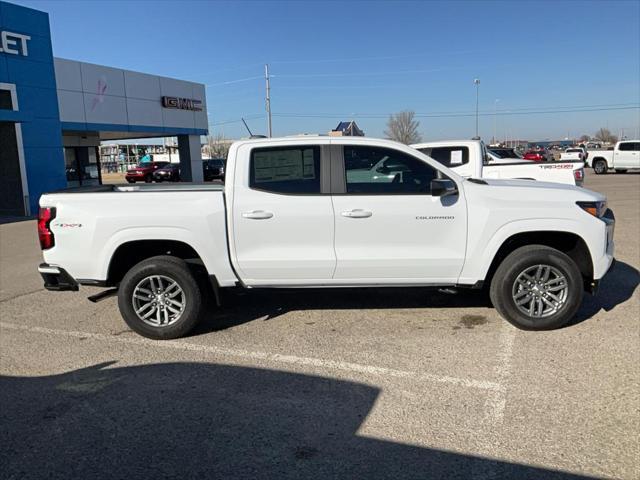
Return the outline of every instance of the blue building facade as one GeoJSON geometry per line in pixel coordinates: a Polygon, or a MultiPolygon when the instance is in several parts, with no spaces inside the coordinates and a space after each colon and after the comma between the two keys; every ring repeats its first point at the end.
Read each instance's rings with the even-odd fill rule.
{"type": "MultiPolygon", "coordinates": [[[[21,166],[20,191],[21,199],[4,199],[6,214],[20,214],[17,200],[28,203],[24,213],[36,212],[38,197],[45,192],[66,186],[62,141],[62,128],[58,107],[55,75],[48,14],[0,1],[0,29],[2,41],[0,46],[3,50],[0,54],[0,88],[12,95],[11,109],[6,108],[0,109],[0,122],[4,124],[2,134],[4,141],[8,141],[6,132],[18,124],[19,129],[17,141],[21,139],[21,145],[5,145],[2,163],[17,159],[21,166]]],[[[9,183],[7,178],[2,186],[7,189],[16,187],[18,183],[15,178],[9,183]]],[[[2,197],[10,196],[11,191],[4,191],[2,197]]]]}
{"type": "Polygon", "coordinates": [[[50,34],[49,15],[44,12],[0,1],[0,216],[32,215],[37,213],[39,196],[43,193],[76,185],[99,181],[100,164],[98,150],[101,141],[123,139],[177,136],[181,155],[181,167],[187,180],[201,180],[200,135],[206,135],[208,126],[204,85],[185,81],[54,57],[50,34]]]}

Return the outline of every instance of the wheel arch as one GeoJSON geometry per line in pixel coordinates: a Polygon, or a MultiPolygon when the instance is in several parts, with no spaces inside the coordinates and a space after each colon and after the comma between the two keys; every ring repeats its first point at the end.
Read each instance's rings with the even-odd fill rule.
{"type": "Polygon", "coordinates": [[[106,281],[108,285],[117,285],[131,268],[139,262],[152,257],[160,255],[168,255],[185,260],[191,264],[205,266],[199,253],[192,246],[185,242],[177,240],[159,239],[145,239],[143,240],[130,240],[122,243],[116,247],[108,262],[106,281]]]}
{"type": "Polygon", "coordinates": [[[530,245],[544,245],[564,253],[570,257],[577,265],[582,275],[585,288],[588,288],[593,280],[594,273],[593,260],[586,242],[581,236],[573,232],[563,231],[541,231],[531,231],[515,233],[503,241],[494,256],[486,273],[484,282],[489,285],[498,267],[510,253],[523,246],[530,245]]]}

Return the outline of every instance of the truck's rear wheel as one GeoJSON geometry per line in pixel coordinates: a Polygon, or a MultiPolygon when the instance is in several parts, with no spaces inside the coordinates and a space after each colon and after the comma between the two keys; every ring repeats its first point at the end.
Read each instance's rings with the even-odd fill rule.
{"type": "Polygon", "coordinates": [[[525,330],[547,330],[562,327],[574,317],[581,305],[583,293],[583,281],[581,273],[573,260],[562,252],[543,245],[532,245],[519,248],[505,258],[496,271],[491,283],[490,292],[491,301],[499,314],[515,326],[525,330]]]}
{"type": "Polygon", "coordinates": [[[606,174],[608,169],[606,161],[601,159],[597,159],[599,160],[594,160],[593,165],[593,169],[596,174],[606,174]]]}
{"type": "Polygon", "coordinates": [[[195,279],[185,261],[171,256],[156,256],[140,262],[127,272],[119,286],[118,303],[121,314],[129,327],[143,336],[154,339],[172,339],[184,336],[190,332],[198,322],[202,306],[201,292],[195,279]]]}

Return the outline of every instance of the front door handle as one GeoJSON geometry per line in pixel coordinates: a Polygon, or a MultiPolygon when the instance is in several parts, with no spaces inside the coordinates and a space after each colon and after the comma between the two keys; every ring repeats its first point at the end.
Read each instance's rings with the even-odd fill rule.
{"type": "Polygon", "coordinates": [[[360,209],[353,209],[355,210],[351,210],[342,212],[342,216],[350,218],[367,218],[372,216],[372,212],[360,209]]]}
{"type": "Polygon", "coordinates": [[[256,210],[252,211],[246,212],[241,213],[243,218],[252,219],[269,219],[273,217],[273,213],[271,212],[260,210],[256,210]]]}

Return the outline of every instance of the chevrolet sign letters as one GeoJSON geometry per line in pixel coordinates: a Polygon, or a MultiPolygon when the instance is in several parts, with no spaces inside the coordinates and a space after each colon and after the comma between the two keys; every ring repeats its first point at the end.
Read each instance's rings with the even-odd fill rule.
{"type": "Polygon", "coordinates": [[[164,108],[178,109],[196,111],[202,111],[202,101],[194,99],[173,97],[167,96],[162,96],[162,104],[164,108]]]}
{"type": "Polygon", "coordinates": [[[22,34],[5,31],[0,31],[0,53],[4,53],[16,55],[28,56],[28,52],[27,41],[32,39],[30,36],[22,34]]]}

